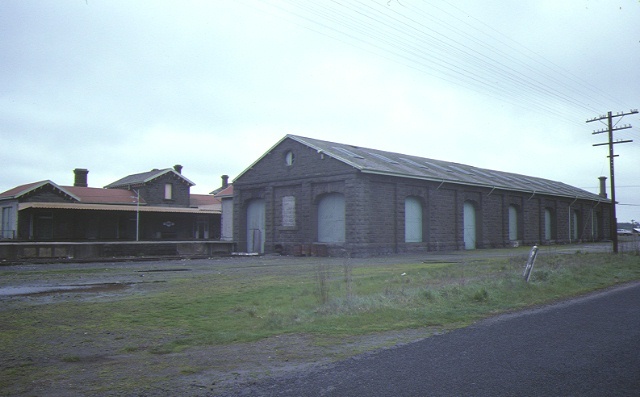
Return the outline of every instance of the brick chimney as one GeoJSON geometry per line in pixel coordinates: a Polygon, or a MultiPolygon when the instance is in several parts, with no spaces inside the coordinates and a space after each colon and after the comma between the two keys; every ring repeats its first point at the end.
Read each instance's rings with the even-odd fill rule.
{"type": "Polygon", "coordinates": [[[77,187],[88,187],[87,178],[88,180],[87,175],[89,171],[86,169],[85,169],[78,168],[74,169],[74,186],[77,187]]]}
{"type": "Polygon", "coordinates": [[[604,197],[602,198],[607,198],[606,187],[606,181],[607,177],[603,176],[602,176],[598,178],[600,181],[600,187],[599,196],[604,197]]]}
{"type": "Polygon", "coordinates": [[[175,171],[179,174],[181,174],[181,173],[183,166],[179,164],[175,164],[177,165],[173,165],[175,166],[173,167],[175,171]]]}
{"type": "Polygon", "coordinates": [[[228,187],[228,182],[229,176],[227,175],[223,175],[221,176],[222,182],[222,187],[223,189],[227,187],[228,187]]]}

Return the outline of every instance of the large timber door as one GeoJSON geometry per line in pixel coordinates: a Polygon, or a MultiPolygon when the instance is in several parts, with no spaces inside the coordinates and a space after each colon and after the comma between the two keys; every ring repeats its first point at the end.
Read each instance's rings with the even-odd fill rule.
{"type": "Polygon", "coordinates": [[[344,195],[337,193],[331,193],[321,197],[318,203],[318,242],[329,243],[340,243],[345,242],[345,202],[344,195]]]}
{"type": "Polygon", "coordinates": [[[475,249],[476,247],[477,234],[476,231],[476,210],[474,204],[468,201],[464,203],[463,223],[464,235],[464,243],[465,249],[475,249]]]}
{"type": "Polygon", "coordinates": [[[265,233],[265,201],[262,199],[255,199],[250,202],[247,208],[247,253],[264,253],[265,233]]]}

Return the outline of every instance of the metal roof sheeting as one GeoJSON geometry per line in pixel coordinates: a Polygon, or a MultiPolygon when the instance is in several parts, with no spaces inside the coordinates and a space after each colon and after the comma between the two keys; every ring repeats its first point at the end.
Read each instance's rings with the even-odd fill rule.
{"type": "Polygon", "coordinates": [[[105,188],[126,188],[147,183],[163,175],[168,173],[172,173],[183,180],[189,185],[194,186],[195,184],[181,174],[177,172],[172,168],[162,169],[163,170],[156,169],[146,172],[135,174],[130,175],[123,178],[110,184],[106,185],[105,188]]]}
{"type": "Polygon", "coordinates": [[[479,168],[468,165],[425,158],[320,140],[293,135],[288,135],[284,138],[289,138],[345,163],[365,173],[386,175],[440,182],[468,185],[540,194],[609,202],[609,200],[598,195],[561,182],[512,173],[479,168]]]}

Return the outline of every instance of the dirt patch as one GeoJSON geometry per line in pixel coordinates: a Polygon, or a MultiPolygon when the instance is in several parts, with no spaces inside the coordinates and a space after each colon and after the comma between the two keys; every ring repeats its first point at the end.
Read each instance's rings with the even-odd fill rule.
{"type": "Polygon", "coordinates": [[[93,336],[82,335],[88,339],[93,339],[93,343],[85,342],[72,343],[62,340],[51,341],[59,346],[54,357],[37,355],[19,360],[3,360],[3,367],[9,371],[28,366],[39,366],[52,375],[38,379],[32,379],[30,383],[1,389],[4,395],[21,396],[33,395],[66,396],[82,395],[205,396],[237,393],[245,386],[266,378],[285,376],[294,372],[308,370],[369,351],[392,347],[424,338],[434,334],[429,330],[411,330],[407,331],[346,338],[343,342],[333,341],[327,345],[321,344],[310,335],[285,335],[266,339],[255,343],[237,344],[192,349],[179,353],[161,354],[133,352],[123,355],[122,343],[114,339],[110,344],[104,336],[98,336],[102,340],[98,349],[93,336]]]}

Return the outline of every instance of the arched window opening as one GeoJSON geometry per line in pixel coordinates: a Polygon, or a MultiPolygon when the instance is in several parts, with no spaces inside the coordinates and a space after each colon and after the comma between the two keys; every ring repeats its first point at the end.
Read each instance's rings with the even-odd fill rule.
{"type": "Polygon", "coordinates": [[[549,208],[545,208],[544,213],[544,240],[556,240],[556,219],[555,212],[549,208]]]}
{"type": "Polygon", "coordinates": [[[576,241],[579,239],[579,234],[581,226],[580,223],[580,214],[579,210],[572,210],[571,213],[570,224],[571,222],[571,240],[576,241]]]}
{"type": "Polygon", "coordinates": [[[422,204],[419,198],[415,197],[407,197],[405,200],[405,242],[423,242],[423,230],[422,226],[423,222],[423,213],[422,204]]]}
{"type": "Polygon", "coordinates": [[[467,200],[464,204],[463,222],[464,236],[464,243],[465,249],[475,249],[476,247],[477,236],[476,215],[476,209],[475,204],[467,200]]]}
{"type": "Polygon", "coordinates": [[[510,205],[508,209],[509,213],[509,240],[514,241],[519,240],[519,228],[520,224],[519,219],[519,213],[518,208],[514,205],[510,205]]]}
{"type": "Polygon", "coordinates": [[[327,243],[341,243],[345,242],[345,202],[344,195],[340,193],[330,193],[321,197],[318,203],[318,242],[327,243]]]}

